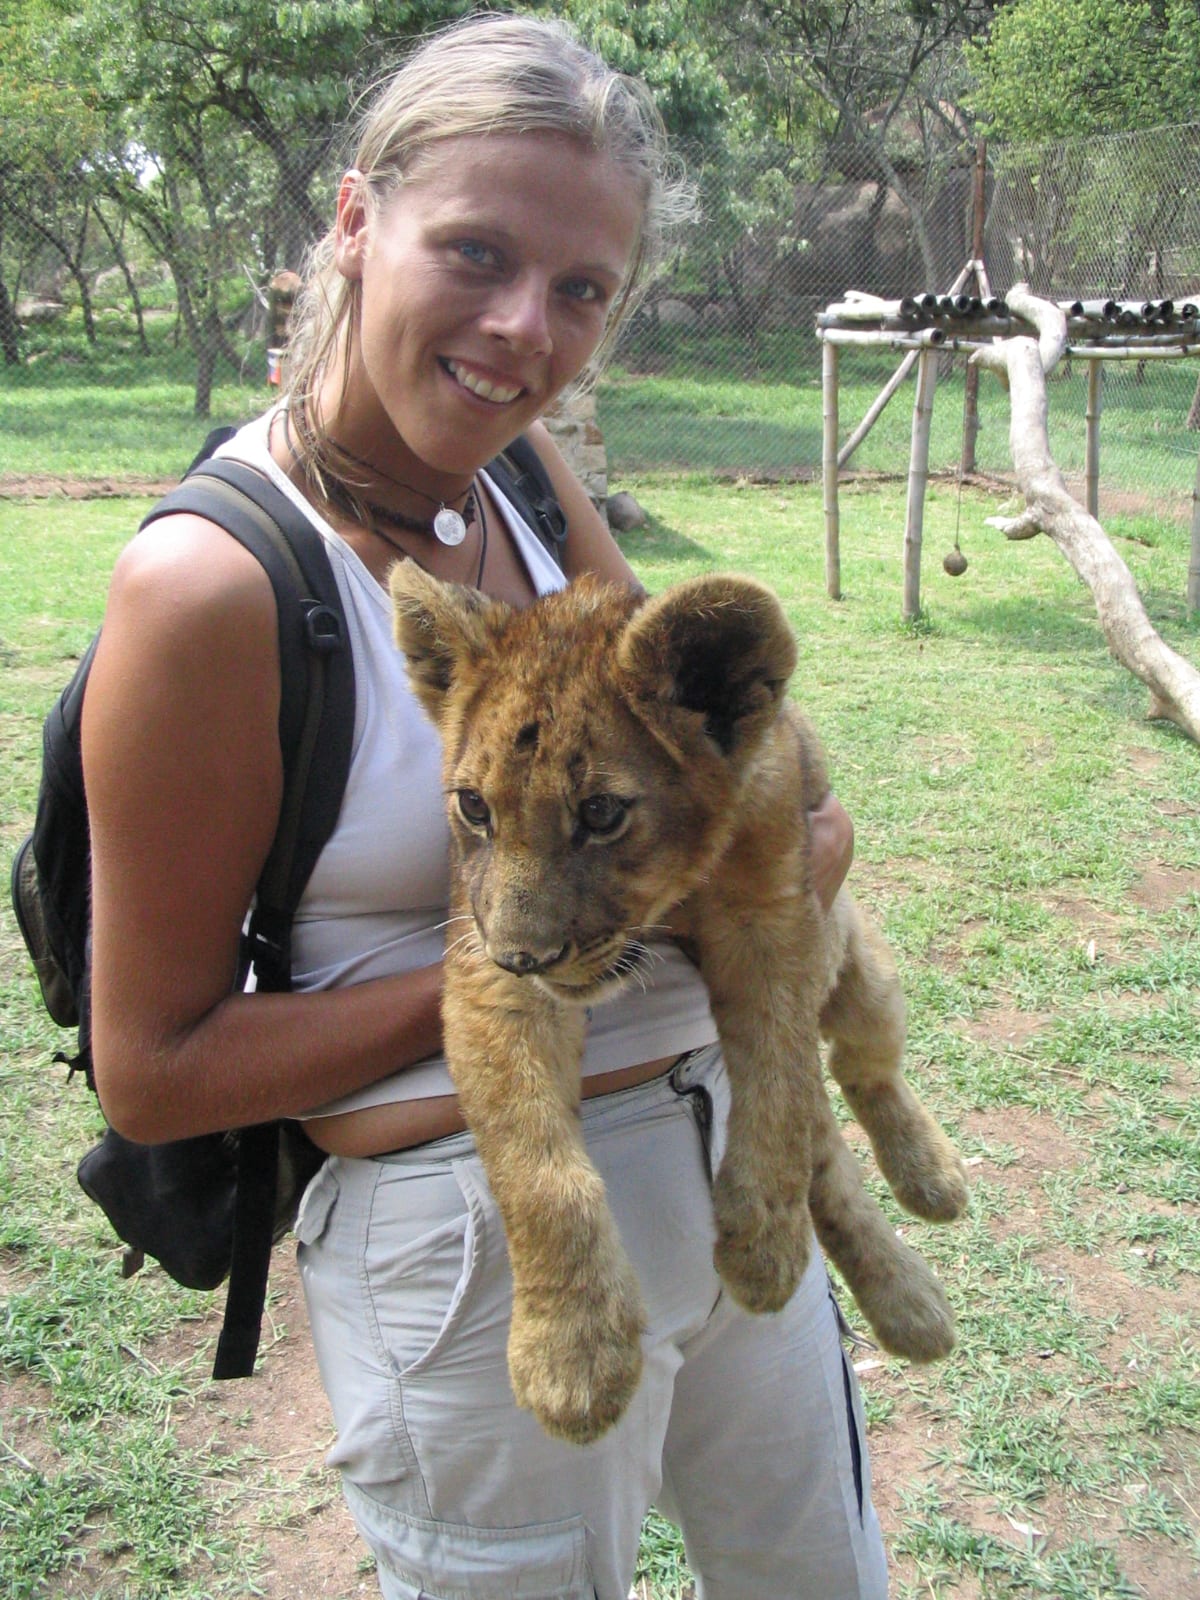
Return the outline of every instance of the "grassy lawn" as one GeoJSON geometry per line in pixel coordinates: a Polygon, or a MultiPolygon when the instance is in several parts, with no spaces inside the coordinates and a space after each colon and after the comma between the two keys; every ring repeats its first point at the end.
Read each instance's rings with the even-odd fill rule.
{"type": "MultiPolygon", "coordinates": [[[[927,1371],[857,1349],[870,1426],[875,1493],[889,1542],[896,1598],[1172,1600],[1200,1591],[1200,755],[1172,726],[1145,722],[1146,692],[1110,658],[1086,593],[1046,539],[1013,545],[982,525],[999,498],[935,485],[927,506],[923,618],[900,625],[902,484],[862,484],[842,493],[842,602],[823,597],[820,490],[626,474],[651,519],[624,547],[652,589],[714,566],[759,574],[783,596],[801,644],[795,688],[824,731],[837,788],[857,823],[853,886],[882,922],[900,961],[910,1006],[909,1074],[966,1154],[974,1182],[970,1217],[944,1230],[895,1220],[941,1274],[959,1315],[960,1349],[927,1371]],[[971,566],[955,581],[939,565],[957,530],[971,566]]],[[[0,909],[0,1527],[0,1592],[17,1596],[351,1596],[372,1591],[320,1451],[331,1437],[285,1250],[277,1252],[270,1331],[259,1377],[232,1387],[207,1381],[218,1312],[210,1298],[177,1290],[153,1268],[123,1283],[110,1236],[74,1184],[74,1168],[99,1121],[89,1095],[47,1060],[65,1041],[40,1013],[7,906],[0,909]]],[[[32,814],[41,717],[99,616],[107,572],[145,502],[0,501],[0,836],[10,852],[32,814]]],[[[1200,665],[1200,627],[1184,613],[1187,529],[1130,515],[1108,525],[1164,638],[1200,665]]],[[[646,1526],[639,1594],[671,1600],[690,1592],[675,1531],[655,1518],[646,1526]]]]}
{"type": "MultiPolygon", "coordinates": [[[[170,324],[151,323],[152,353],[142,356],[115,311],[97,347],[89,347],[72,321],[38,333],[31,366],[0,369],[0,481],[51,475],[132,484],[171,480],[184,470],[211,426],[253,416],[268,400],[262,347],[249,345],[240,371],[223,365],[213,397],[211,421],[193,416],[192,359],[169,339],[170,324]]],[[[756,478],[810,476],[820,470],[822,409],[819,345],[808,329],[777,338],[747,365],[745,350],[725,340],[680,338],[670,358],[613,366],[598,390],[598,410],[614,484],[646,472],[702,472],[756,478]]],[[[1103,511],[1130,508],[1183,518],[1190,514],[1198,437],[1183,426],[1200,372],[1200,361],[1155,362],[1106,369],[1102,426],[1103,511]]],[[[1086,374],[1081,362],[1061,366],[1050,384],[1050,431],[1055,456],[1070,479],[1081,480],[1085,457],[1086,374]]],[[[839,394],[840,437],[844,440],[861,419],[901,358],[894,351],[862,349],[841,352],[839,394]]],[[[911,446],[912,375],[852,458],[855,471],[903,475],[911,446]]],[[[961,459],[964,370],[961,358],[944,366],[935,401],[930,458],[933,471],[955,472],[961,459]]],[[[1008,400],[996,379],[987,376],[979,386],[976,460],[981,473],[1009,474],[1008,400]]]]}

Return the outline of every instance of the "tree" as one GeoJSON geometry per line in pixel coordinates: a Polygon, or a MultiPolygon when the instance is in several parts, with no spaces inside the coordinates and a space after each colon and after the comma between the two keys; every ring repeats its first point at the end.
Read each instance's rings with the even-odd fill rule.
{"type": "MultiPolygon", "coordinates": [[[[51,247],[62,259],[78,287],[87,337],[95,342],[86,254],[96,187],[88,160],[99,129],[94,104],[74,85],[56,78],[45,42],[57,19],[54,5],[34,0],[26,6],[0,6],[0,244],[51,247]]],[[[0,271],[0,339],[7,364],[19,361],[19,333],[8,285],[0,271]]]]}
{"type": "Polygon", "coordinates": [[[988,37],[968,49],[968,61],[978,79],[971,102],[994,136],[1016,141],[1043,140],[1150,128],[1194,119],[1200,87],[1200,11],[1193,0],[1015,0],[997,15],[988,37]]]}
{"type": "MultiPolygon", "coordinates": [[[[1200,9],[1193,0],[1015,0],[997,18],[989,38],[967,53],[978,82],[972,101],[992,133],[1014,141],[1041,141],[1130,132],[1195,121],[1200,95],[1200,9]]],[[[1162,263],[1162,247],[1187,192],[1187,182],[1163,171],[1155,151],[1145,144],[1136,162],[1127,146],[1115,144],[1087,158],[1087,171],[1066,180],[1076,230],[1104,228],[1106,237],[1122,241],[1126,260],[1122,281],[1110,285],[1116,293],[1162,293],[1146,263],[1162,263]]],[[[1052,250],[1073,243],[1052,214],[1059,185],[1046,181],[1040,194],[1029,194],[1029,214],[1045,220],[1031,275],[1048,285],[1052,276],[1052,250]]],[[[1188,415],[1188,427],[1200,427],[1200,382],[1188,415]]],[[[1060,180],[1073,160],[1069,148],[1053,169],[1060,180]]],[[[1040,152],[1029,155],[1033,165],[1041,167],[1040,152]]]]}
{"type": "Polygon", "coordinates": [[[197,361],[196,412],[207,416],[217,359],[234,357],[222,320],[221,289],[248,269],[262,278],[279,265],[297,266],[326,219],[314,187],[328,167],[353,94],[411,36],[470,9],[464,0],[187,0],[36,0],[47,26],[41,37],[59,78],[86,93],[103,121],[103,135],[90,163],[106,196],[143,231],[173,273],[181,319],[197,361]]]}
{"type": "Polygon", "coordinates": [[[774,120],[778,134],[795,141],[797,114],[820,131],[813,145],[822,179],[835,173],[877,180],[880,209],[890,189],[906,204],[929,283],[936,281],[935,249],[927,235],[912,183],[936,145],[960,146],[966,142],[955,103],[963,86],[961,54],[964,41],[990,23],[998,0],[956,0],[935,4],[930,0],[747,0],[731,8],[724,0],[702,0],[700,11],[705,36],[723,42],[732,85],[752,96],[774,120]]]}

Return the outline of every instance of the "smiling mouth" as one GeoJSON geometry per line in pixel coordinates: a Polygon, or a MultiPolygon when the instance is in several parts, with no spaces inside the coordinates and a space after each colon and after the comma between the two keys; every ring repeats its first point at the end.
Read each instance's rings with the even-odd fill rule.
{"type": "Polygon", "coordinates": [[[507,405],[525,392],[522,386],[494,382],[453,359],[445,359],[442,363],[444,369],[463,387],[476,397],[495,405],[507,405]]]}

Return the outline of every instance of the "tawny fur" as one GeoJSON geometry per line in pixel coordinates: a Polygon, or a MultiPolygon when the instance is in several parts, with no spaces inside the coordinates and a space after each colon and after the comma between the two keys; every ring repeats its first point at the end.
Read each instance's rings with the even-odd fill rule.
{"type": "Polygon", "coordinates": [[[807,812],[828,789],[824,763],[813,729],[784,699],[796,645],[777,599],[759,583],[718,575],[681,584],[650,600],[586,579],[519,612],[403,563],[391,576],[397,635],[416,694],[441,733],[454,860],[443,1013],[447,1060],[506,1229],[515,1289],[508,1361],[515,1395],[552,1434],[586,1443],[619,1418],[640,1380],[643,1313],[638,1286],[581,1136],[578,1109],[585,1009],[637,969],[648,938],[679,937],[694,956],[706,981],[732,1087],[727,1147],[714,1183],[716,1268],[730,1293],[751,1312],[777,1311],[793,1293],[810,1255],[810,1221],[884,1348],[922,1363],[944,1356],[954,1344],[953,1320],[941,1286],[868,1195],[832,1113],[820,1065],[820,1034],[830,1040],[829,1064],[900,1203],[924,1218],[947,1221],[963,1211],[967,1191],[958,1154],[903,1079],[904,1004],[891,955],[844,890],[826,916],[810,884],[807,812]]]}

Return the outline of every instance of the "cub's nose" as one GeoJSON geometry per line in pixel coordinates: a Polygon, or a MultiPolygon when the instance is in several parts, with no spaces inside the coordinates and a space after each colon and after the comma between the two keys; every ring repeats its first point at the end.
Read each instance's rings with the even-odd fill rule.
{"type": "Polygon", "coordinates": [[[489,950],[489,955],[495,964],[519,977],[532,976],[546,970],[562,959],[568,947],[564,943],[552,951],[520,949],[489,950]]]}

